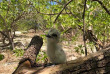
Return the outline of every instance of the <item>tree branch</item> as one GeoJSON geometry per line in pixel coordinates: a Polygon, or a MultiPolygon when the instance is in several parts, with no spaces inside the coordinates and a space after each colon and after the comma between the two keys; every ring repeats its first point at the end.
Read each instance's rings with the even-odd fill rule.
{"type": "MultiPolygon", "coordinates": [[[[19,74],[19,71],[22,70],[23,63],[26,63],[24,62],[29,61],[29,64],[28,64],[31,68],[39,66],[36,64],[36,58],[39,53],[41,46],[42,48],[43,42],[43,38],[42,38],[39,36],[35,35],[31,40],[31,41],[28,46],[25,52],[24,53],[24,54],[22,58],[19,62],[18,66],[14,72],[11,74],[19,74]]],[[[24,74],[24,73],[23,72],[23,74],[24,74]]]]}
{"type": "Polygon", "coordinates": [[[55,23],[59,16],[61,14],[68,4],[72,2],[74,0],[71,0],[67,2],[59,13],[54,21],[54,23],[55,23]]]}
{"type": "Polygon", "coordinates": [[[91,1],[96,1],[103,7],[106,12],[110,15],[110,11],[105,7],[107,6],[104,6],[104,5],[101,1],[97,0],[93,0],[91,1]]]}
{"type": "Polygon", "coordinates": [[[7,27],[6,25],[6,21],[5,20],[2,16],[1,14],[0,17],[3,21],[4,25],[7,27]]]}
{"type": "Polygon", "coordinates": [[[12,25],[20,19],[23,18],[21,17],[27,13],[25,13],[24,12],[16,18],[11,22],[11,26],[12,25]]]}
{"type": "MultiPolygon", "coordinates": [[[[19,74],[109,74],[110,72],[110,47],[106,49],[104,49],[95,53],[93,53],[85,57],[81,57],[75,60],[69,61],[64,64],[54,65],[56,66],[41,67],[29,68],[24,66],[20,68],[22,70],[19,70],[19,74]]],[[[16,74],[18,74],[17,72],[16,74]]]]}
{"type": "Polygon", "coordinates": [[[85,23],[85,12],[86,4],[87,0],[85,0],[84,6],[83,17],[82,15],[83,19],[83,38],[85,50],[85,56],[87,56],[87,49],[86,44],[86,40],[85,35],[86,37],[85,31],[86,33],[85,28],[86,24],[85,23]]]}
{"type": "Polygon", "coordinates": [[[9,38],[4,32],[0,31],[1,34],[7,38],[9,38]]]}
{"type": "MultiPolygon", "coordinates": [[[[37,13],[45,15],[58,15],[59,13],[47,13],[37,12],[37,13]]],[[[66,14],[72,14],[70,13],[61,13],[61,14],[65,15],[66,14]]]]}
{"type": "Polygon", "coordinates": [[[5,47],[10,45],[11,43],[10,42],[6,44],[1,46],[0,47],[5,47]]]}

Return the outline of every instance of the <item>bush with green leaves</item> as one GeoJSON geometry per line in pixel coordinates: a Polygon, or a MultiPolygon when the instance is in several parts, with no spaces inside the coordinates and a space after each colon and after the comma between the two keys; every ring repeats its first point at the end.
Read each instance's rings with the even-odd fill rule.
{"type": "Polygon", "coordinates": [[[40,51],[37,57],[36,58],[36,62],[39,63],[44,63],[46,58],[47,58],[47,55],[45,51],[40,51]]]}
{"type": "Polygon", "coordinates": [[[84,54],[83,46],[84,47],[83,45],[77,45],[79,46],[75,47],[75,51],[78,53],[84,54]]]}
{"type": "Polygon", "coordinates": [[[15,56],[19,57],[23,56],[24,52],[24,50],[23,49],[19,49],[15,48],[16,49],[12,51],[15,53],[15,56]]]}
{"type": "MultiPolygon", "coordinates": [[[[39,63],[44,63],[46,58],[47,58],[47,55],[45,51],[40,51],[36,58],[36,62],[39,63]]],[[[24,50],[22,49],[17,49],[17,48],[14,50],[13,51],[15,54],[15,56],[19,57],[23,56],[24,52],[24,50]]],[[[0,56],[1,57],[1,54],[0,56]]],[[[1,59],[2,58],[0,58],[0,59],[1,59]]]]}

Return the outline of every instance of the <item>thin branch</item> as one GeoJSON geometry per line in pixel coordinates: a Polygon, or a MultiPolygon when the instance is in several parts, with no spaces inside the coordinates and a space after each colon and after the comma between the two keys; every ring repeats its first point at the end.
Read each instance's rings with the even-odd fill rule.
{"type": "Polygon", "coordinates": [[[2,16],[1,14],[0,17],[3,21],[3,22],[6,27],[6,21],[5,20],[2,16]]]}
{"type": "MultiPolygon", "coordinates": [[[[0,31],[0,33],[4,36],[9,39],[9,36],[4,33],[5,32],[0,31]]],[[[6,47],[6,46],[10,45],[10,40],[9,43],[1,46],[0,47],[6,47]]]]}
{"type": "Polygon", "coordinates": [[[27,13],[25,13],[24,12],[16,18],[11,22],[11,26],[12,25],[20,19],[24,17],[21,17],[27,13]]]}
{"type": "Polygon", "coordinates": [[[59,13],[54,21],[54,23],[55,23],[59,16],[61,14],[68,4],[72,2],[74,0],[71,0],[67,2],[59,13]]]}
{"type": "MultiPolygon", "coordinates": [[[[59,13],[47,13],[37,12],[37,13],[45,15],[58,15],[59,13]]],[[[61,14],[65,15],[66,14],[72,14],[70,13],[61,13],[61,14]]]]}
{"type": "Polygon", "coordinates": [[[85,20],[85,14],[86,4],[87,0],[85,0],[84,5],[83,17],[82,15],[83,19],[83,38],[85,50],[85,56],[87,56],[87,49],[86,44],[86,40],[85,35],[86,37],[85,30],[85,25],[86,27],[85,20]]]}
{"type": "Polygon", "coordinates": [[[97,0],[93,0],[91,1],[96,1],[103,7],[106,12],[110,15],[110,11],[105,7],[107,6],[104,6],[104,5],[101,1],[97,0]]]}
{"type": "Polygon", "coordinates": [[[70,8],[66,7],[69,11],[71,15],[72,14],[76,19],[76,15],[73,14],[70,8]]]}
{"type": "Polygon", "coordinates": [[[7,36],[4,32],[0,31],[1,34],[7,38],[9,38],[8,35],[7,36]]]}
{"type": "MultiPolygon", "coordinates": [[[[66,8],[70,11],[65,13],[60,13],[63,14],[70,14],[76,18],[77,18],[77,16],[73,14],[70,8],[66,6],[66,8]]],[[[57,15],[59,13],[49,14],[44,13],[42,14],[49,15],[57,15]]],[[[62,3],[57,1],[51,0],[52,1],[56,2],[61,5],[65,5],[62,3]]]]}
{"type": "Polygon", "coordinates": [[[10,45],[12,43],[8,42],[10,43],[0,46],[1,47],[5,47],[10,45]]]}

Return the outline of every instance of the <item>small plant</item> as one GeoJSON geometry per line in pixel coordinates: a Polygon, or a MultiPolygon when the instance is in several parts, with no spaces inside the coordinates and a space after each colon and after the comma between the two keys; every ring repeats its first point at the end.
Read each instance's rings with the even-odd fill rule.
{"type": "Polygon", "coordinates": [[[75,51],[78,53],[84,54],[83,45],[77,45],[79,46],[75,47],[75,51]]]}
{"type": "Polygon", "coordinates": [[[75,36],[73,36],[72,39],[73,42],[77,40],[77,37],[75,36]]]}
{"type": "Polygon", "coordinates": [[[46,36],[42,34],[43,35],[40,35],[45,41],[46,37],[46,36]]]}
{"type": "Polygon", "coordinates": [[[45,51],[40,51],[37,57],[36,58],[36,62],[39,63],[37,62],[41,63],[44,63],[46,58],[47,58],[47,55],[45,51]]]}
{"type": "MultiPolygon", "coordinates": [[[[44,63],[46,58],[47,58],[46,52],[44,51],[40,51],[36,58],[36,62],[39,63],[44,63]]],[[[24,50],[22,49],[17,49],[17,48],[14,50],[13,51],[15,54],[15,56],[19,57],[23,56],[24,52],[24,50]]]]}
{"type": "Polygon", "coordinates": [[[4,59],[4,55],[0,54],[0,61],[4,59]]]}
{"type": "Polygon", "coordinates": [[[24,50],[22,49],[18,49],[16,47],[14,51],[13,49],[13,51],[17,57],[22,56],[23,56],[24,52],[24,50]]]}
{"type": "Polygon", "coordinates": [[[93,42],[89,42],[86,44],[90,46],[89,47],[88,49],[91,49],[92,53],[94,51],[94,47],[95,47],[93,42]]]}

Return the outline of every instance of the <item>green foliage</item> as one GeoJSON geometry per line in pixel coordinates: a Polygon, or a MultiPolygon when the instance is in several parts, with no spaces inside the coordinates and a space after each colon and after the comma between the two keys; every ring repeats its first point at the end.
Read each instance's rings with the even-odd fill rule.
{"type": "Polygon", "coordinates": [[[41,63],[44,63],[46,58],[47,58],[47,55],[45,51],[40,51],[37,57],[36,58],[36,62],[39,63],[37,62],[41,63]]]}
{"type": "Polygon", "coordinates": [[[0,54],[0,61],[4,59],[4,55],[0,54]]]}
{"type": "MultiPolygon", "coordinates": [[[[73,14],[74,15],[70,14],[61,14],[58,19],[57,22],[58,23],[53,24],[53,23],[55,19],[57,14],[53,15],[47,15],[45,14],[50,14],[59,13],[63,7],[63,4],[67,3],[69,0],[64,1],[62,0],[58,2],[60,3],[54,3],[54,1],[46,0],[37,0],[39,1],[33,0],[13,0],[9,1],[3,0],[4,1],[0,2],[1,6],[0,9],[1,14],[5,20],[6,24],[7,22],[8,29],[12,27],[11,26],[13,21],[14,20],[21,15],[23,16],[18,19],[19,20],[14,21],[14,24],[16,24],[20,30],[26,30],[32,27],[36,26],[34,25],[40,23],[40,25],[45,27],[48,28],[53,27],[54,24],[57,28],[58,27],[61,25],[66,29],[69,27],[77,27],[77,25],[83,25],[82,22],[82,18],[83,6],[84,0],[76,0],[72,1],[62,13],[70,13],[70,10],[73,14]],[[39,13],[36,12],[38,11],[39,13]],[[79,21],[80,19],[80,23],[79,21]]],[[[110,31],[108,26],[110,25],[110,17],[103,9],[98,2],[87,1],[86,17],[85,18],[87,24],[87,28],[90,28],[88,27],[92,26],[95,33],[96,35],[97,33],[99,39],[100,37],[102,41],[103,38],[102,33],[104,30],[107,35],[110,31]]],[[[110,4],[109,0],[103,0],[104,5],[109,8],[110,4]]],[[[7,28],[3,26],[4,22],[3,19],[0,19],[1,20],[0,23],[1,25],[0,30],[7,28]]]]}
{"type": "MultiPolygon", "coordinates": [[[[56,3],[54,3],[54,0],[50,1],[51,0],[2,0],[0,3],[0,15],[3,17],[0,17],[0,31],[8,30],[11,29],[12,31],[15,30],[22,30],[24,31],[34,27],[37,26],[37,28],[43,29],[44,28],[50,28],[54,26],[60,30],[61,29],[63,29],[62,32],[63,35],[67,29],[71,27],[75,29],[79,26],[77,25],[83,26],[82,16],[84,5],[84,0],[74,0],[64,9],[62,13],[58,18],[56,22],[57,23],[53,23],[55,19],[58,14],[62,9],[64,5],[65,4],[70,0],[55,0],[56,3]],[[50,15],[51,14],[53,15],[50,15]]],[[[87,3],[85,17],[86,29],[90,29],[88,28],[91,27],[94,33],[97,37],[99,40],[104,41],[105,38],[105,42],[109,37],[110,39],[110,17],[98,2],[90,0],[88,0],[87,3]]],[[[110,0],[101,0],[103,3],[108,9],[109,11],[110,4],[110,0]]],[[[76,40],[78,36],[76,34],[75,37],[72,37],[73,42],[74,41],[76,40]]],[[[79,51],[80,48],[79,45],[76,51],[78,52],[82,52],[83,54],[83,51],[79,51]]],[[[80,33],[82,33],[81,31],[80,33]]],[[[43,35],[42,37],[44,37],[43,35]]],[[[65,40],[67,40],[66,38],[65,40]]]]}
{"type": "Polygon", "coordinates": [[[78,53],[84,54],[83,45],[77,45],[79,46],[75,47],[75,51],[78,53]]]}
{"type": "Polygon", "coordinates": [[[19,30],[23,30],[24,31],[28,30],[32,28],[34,29],[36,27],[38,29],[42,29],[43,27],[46,23],[43,18],[40,14],[37,14],[33,12],[31,13],[26,16],[23,16],[25,17],[21,19],[16,23],[19,24],[18,29],[19,30]]]}
{"type": "MultiPolygon", "coordinates": [[[[37,62],[41,63],[45,63],[44,62],[47,57],[47,55],[45,51],[40,51],[37,57],[36,58],[36,62],[39,63],[37,62]]],[[[14,50],[13,51],[15,55],[15,56],[19,57],[23,56],[24,52],[24,50],[22,49],[17,49],[17,48],[14,50]]],[[[2,57],[2,55],[0,55],[0,60],[2,57]]]]}
{"type": "Polygon", "coordinates": [[[24,50],[23,49],[19,49],[15,48],[16,49],[12,51],[15,53],[15,56],[19,57],[23,56],[24,52],[24,50]]]}
{"type": "Polygon", "coordinates": [[[92,53],[94,49],[94,43],[92,42],[88,42],[87,45],[90,46],[86,48],[91,49],[92,53]]]}
{"type": "Polygon", "coordinates": [[[40,35],[43,39],[44,41],[46,38],[46,36],[44,35],[40,35]]]}

